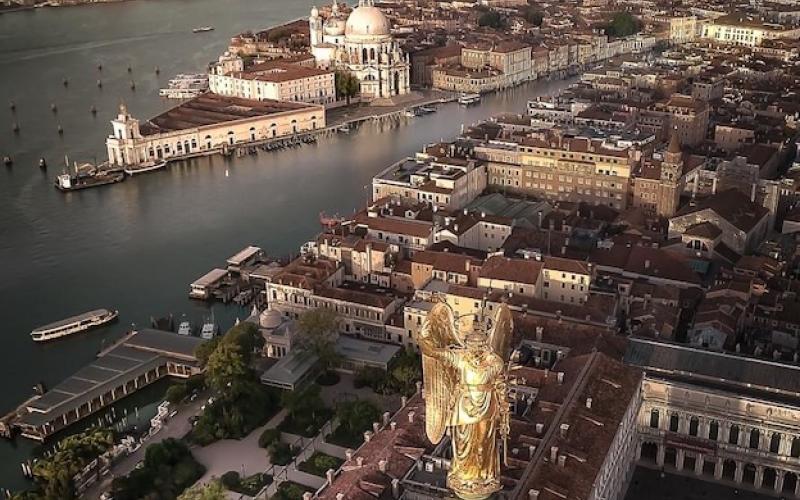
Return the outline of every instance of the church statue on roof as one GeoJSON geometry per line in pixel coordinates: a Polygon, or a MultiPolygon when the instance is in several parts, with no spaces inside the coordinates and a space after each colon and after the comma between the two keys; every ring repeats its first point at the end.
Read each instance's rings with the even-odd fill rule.
{"type": "Polygon", "coordinates": [[[408,54],[403,51],[392,35],[389,21],[380,9],[374,5],[374,0],[359,0],[359,5],[347,16],[343,15],[336,0],[333,2],[330,14],[327,19],[323,19],[318,9],[313,7],[309,18],[311,51],[318,67],[350,72],[359,80],[362,99],[390,98],[394,96],[406,94],[410,91],[410,62],[408,54]]]}

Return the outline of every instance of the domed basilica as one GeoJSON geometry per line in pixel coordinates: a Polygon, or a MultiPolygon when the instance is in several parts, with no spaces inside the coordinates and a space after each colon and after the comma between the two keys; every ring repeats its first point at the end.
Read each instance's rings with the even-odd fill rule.
{"type": "Polygon", "coordinates": [[[409,92],[410,77],[409,73],[410,65],[408,55],[401,50],[398,43],[392,36],[390,23],[380,9],[374,6],[373,0],[359,0],[359,4],[345,20],[335,0],[331,8],[331,15],[324,21],[316,7],[312,8],[309,20],[311,50],[319,67],[348,71],[359,79],[362,98],[368,100],[378,98],[389,98],[409,92]]]}

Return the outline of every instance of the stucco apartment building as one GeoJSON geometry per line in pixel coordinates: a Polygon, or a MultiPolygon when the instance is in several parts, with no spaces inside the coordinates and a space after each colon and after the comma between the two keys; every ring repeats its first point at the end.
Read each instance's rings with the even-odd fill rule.
{"type": "Polygon", "coordinates": [[[373,200],[389,197],[395,197],[427,203],[442,209],[461,209],[478,196],[486,187],[486,166],[479,160],[454,157],[437,157],[435,158],[407,158],[391,165],[376,175],[372,181],[372,194],[373,200]]]}
{"type": "Polygon", "coordinates": [[[212,92],[221,95],[248,99],[263,100],[269,99],[274,100],[304,102],[323,104],[333,103],[336,99],[334,72],[277,61],[269,61],[241,71],[224,72],[219,65],[220,71],[212,71],[209,75],[209,87],[212,92]]]}
{"type": "Polygon", "coordinates": [[[534,78],[533,63],[530,46],[519,42],[510,41],[492,46],[480,46],[462,47],[459,65],[449,64],[440,66],[432,69],[432,84],[434,88],[459,92],[488,92],[502,88],[509,87],[534,78]]]}
{"type": "Polygon", "coordinates": [[[767,22],[763,20],[741,13],[733,13],[717,18],[702,27],[702,38],[710,39],[717,42],[751,47],[760,45],[765,40],[784,38],[798,38],[800,34],[800,29],[767,22]]]}
{"type": "Polygon", "coordinates": [[[636,152],[626,146],[619,146],[597,139],[551,135],[544,138],[529,137],[517,142],[492,141],[475,147],[476,156],[488,162],[488,186],[513,193],[530,195],[553,201],[579,201],[621,209],[627,208],[631,171],[636,152]]]}

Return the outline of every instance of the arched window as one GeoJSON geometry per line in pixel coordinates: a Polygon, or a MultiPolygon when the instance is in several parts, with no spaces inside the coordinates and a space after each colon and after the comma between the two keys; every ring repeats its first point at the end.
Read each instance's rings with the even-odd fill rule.
{"type": "Polygon", "coordinates": [[[660,414],[658,410],[657,409],[653,409],[652,411],[651,409],[650,423],[650,427],[653,428],[658,428],[659,426],[659,420],[660,414]]]}
{"type": "Polygon", "coordinates": [[[792,439],[792,444],[790,452],[791,457],[798,458],[800,458],[800,438],[796,437],[792,439]]]}
{"type": "Polygon", "coordinates": [[[678,414],[672,414],[670,417],[669,431],[674,432],[678,432],[679,424],[679,418],[678,414]]]}
{"type": "Polygon", "coordinates": [[[365,63],[367,60],[367,54],[368,56],[367,50],[368,49],[364,48],[362,50],[362,61],[360,62],[365,63]]]}
{"type": "Polygon", "coordinates": [[[212,147],[211,136],[209,135],[208,134],[205,138],[206,144],[206,148],[210,149],[212,147]]]}
{"type": "Polygon", "coordinates": [[[752,429],[750,434],[749,443],[749,447],[752,449],[758,449],[760,446],[760,431],[757,429],[752,429]]]}
{"type": "Polygon", "coordinates": [[[708,439],[716,441],[718,439],[719,431],[719,423],[716,421],[712,421],[709,425],[708,439]]]}
{"type": "Polygon", "coordinates": [[[699,421],[698,417],[694,416],[690,418],[689,427],[689,435],[693,436],[697,436],[698,435],[699,427],[699,421]]]}
{"type": "Polygon", "coordinates": [[[256,131],[255,127],[251,127],[249,130],[250,135],[250,139],[251,141],[255,141],[256,139],[256,131]]]}
{"type": "Polygon", "coordinates": [[[375,50],[376,49],[372,48],[370,50],[370,59],[371,61],[375,61],[376,55],[375,50]]]}
{"type": "Polygon", "coordinates": [[[729,436],[729,443],[732,444],[738,444],[739,438],[739,429],[738,425],[735,424],[731,426],[729,436]]]}
{"type": "Polygon", "coordinates": [[[780,450],[781,437],[781,433],[773,433],[770,440],[770,452],[773,453],[778,454],[780,450]]]}

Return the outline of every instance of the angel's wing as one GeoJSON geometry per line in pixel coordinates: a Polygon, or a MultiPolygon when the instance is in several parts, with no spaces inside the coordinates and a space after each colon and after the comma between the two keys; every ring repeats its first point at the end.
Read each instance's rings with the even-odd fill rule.
{"type": "Polygon", "coordinates": [[[441,302],[434,305],[429,313],[423,326],[418,335],[417,341],[422,353],[423,379],[425,390],[426,412],[426,433],[430,441],[435,444],[442,439],[449,421],[453,407],[453,397],[458,381],[458,375],[455,369],[446,359],[447,347],[460,343],[455,329],[453,312],[447,304],[441,302]]]}
{"type": "Polygon", "coordinates": [[[489,343],[495,353],[501,357],[504,361],[508,361],[510,357],[510,346],[513,335],[513,318],[510,310],[506,304],[501,304],[498,309],[493,320],[489,336],[489,343]]]}

